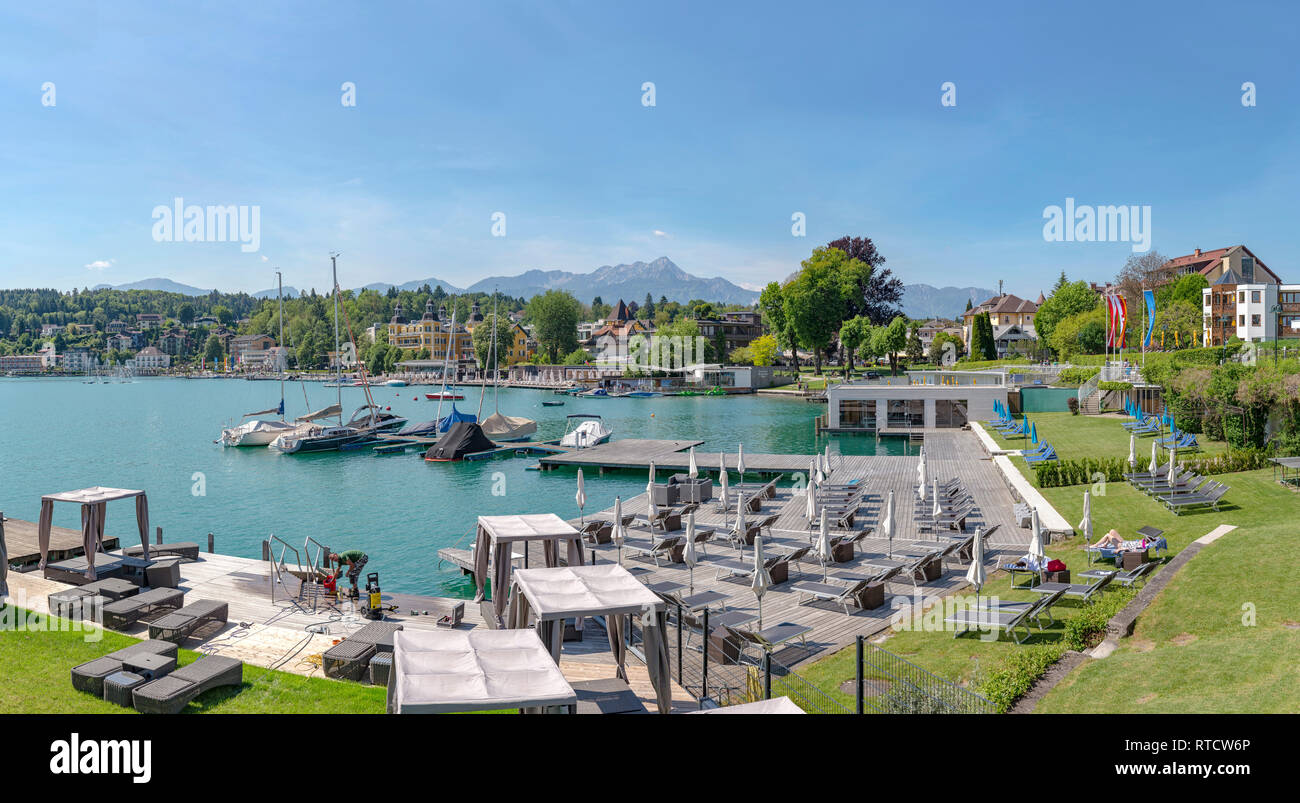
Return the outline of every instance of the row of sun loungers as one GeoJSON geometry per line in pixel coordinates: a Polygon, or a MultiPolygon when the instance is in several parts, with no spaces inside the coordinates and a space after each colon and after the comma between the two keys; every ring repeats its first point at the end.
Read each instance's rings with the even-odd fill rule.
{"type": "Polygon", "coordinates": [[[1177,470],[1173,481],[1169,480],[1167,471],[1147,472],[1137,472],[1125,475],[1130,484],[1159,500],[1177,514],[1185,509],[1202,506],[1207,506],[1217,511],[1219,503],[1230,488],[1221,482],[1210,480],[1189,470],[1177,470]]]}

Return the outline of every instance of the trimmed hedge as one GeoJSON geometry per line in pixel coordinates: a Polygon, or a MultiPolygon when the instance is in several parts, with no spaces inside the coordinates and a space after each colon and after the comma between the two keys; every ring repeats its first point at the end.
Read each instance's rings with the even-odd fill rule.
{"type": "Polygon", "coordinates": [[[1226,452],[1213,456],[1204,456],[1178,461],[1181,466],[1203,475],[1213,475],[1254,470],[1271,466],[1267,452],[1263,449],[1251,448],[1239,449],[1229,448],[1226,452]]]}
{"type": "Polygon", "coordinates": [[[1062,460],[1041,464],[1035,467],[1035,475],[1038,486],[1043,488],[1087,484],[1094,481],[1094,475],[1101,474],[1106,481],[1121,482],[1127,467],[1126,460],[1119,458],[1083,458],[1062,460]]]}
{"type": "Polygon", "coordinates": [[[1100,368],[1095,366],[1074,366],[1060,370],[1058,376],[1057,385],[1081,385],[1085,383],[1100,372],[1100,368]]]}

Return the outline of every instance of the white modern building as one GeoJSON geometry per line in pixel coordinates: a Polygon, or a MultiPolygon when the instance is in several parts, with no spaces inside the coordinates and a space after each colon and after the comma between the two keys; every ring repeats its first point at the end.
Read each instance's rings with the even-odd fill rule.
{"type": "Polygon", "coordinates": [[[921,371],[879,382],[861,382],[833,385],[827,391],[827,430],[882,432],[890,430],[900,433],[915,429],[960,428],[972,420],[987,420],[995,418],[994,401],[1007,403],[1008,391],[1002,374],[995,372],[921,371]]]}
{"type": "Polygon", "coordinates": [[[1203,290],[1203,322],[1202,343],[1209,346],[1222,345],[1234,337],[1246,342],[1267,342],[1280,338],[1300,336],[1295,324],[1300,321],[1300,284],[1244,283],[1235,271],[1229,270],[1210,286],[1203,290]]]}

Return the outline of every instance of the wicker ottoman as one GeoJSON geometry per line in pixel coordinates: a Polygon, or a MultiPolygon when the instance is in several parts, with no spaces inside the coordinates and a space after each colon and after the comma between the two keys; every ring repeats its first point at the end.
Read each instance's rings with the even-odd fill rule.
{"type": "Polygon", "coordinates": [[[330,648],[322,655],[322,665],[326,677],[338,679],[360,680],[368,666],[370,659],[377,651],[374,643],[356,641],[349,638],[330,648]]]}
{"type": "Polygon", "coordinates": [[[387,686],[390,672],[392,668],[393,652],[378,652],[369,660],[369,674],[371,684],[377,686],[387,686]]]}
{"type": "Polygon", "coordinates": [[[167,558],[156,561],[145,569],[146,584],[152,588],[177,588],[180,582],[180,558],[167,558]]]}
{"type": "Polygon", "coordinates": [[[130,707],[132,703],[132,691],[146,682],[146,678],[133,672],[119,671],[111,674],[103,679],[103,699],[123,707],[130,707]]]}

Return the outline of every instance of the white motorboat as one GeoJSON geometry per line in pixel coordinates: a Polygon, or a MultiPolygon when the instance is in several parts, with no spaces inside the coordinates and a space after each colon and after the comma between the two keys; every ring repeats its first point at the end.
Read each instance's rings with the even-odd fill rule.
{"type": "Polygon", "coordinates": [[[560,446],[576,448],[584,448],[608,442],[613,432],[605,425],[601,416],[594,414],[573,414],[567,416],[568,422],[566,432],[559,442],[560,446]]]}
{"type": "Polygon", "coordinates": [[[223,446],[234,447],[244,447],[267,446],[279,436],[297,428],[297,424],[285,421],[260,419],[255,418],[244,422],[237,426],[223,429],[220,440],[223,446]]]}

